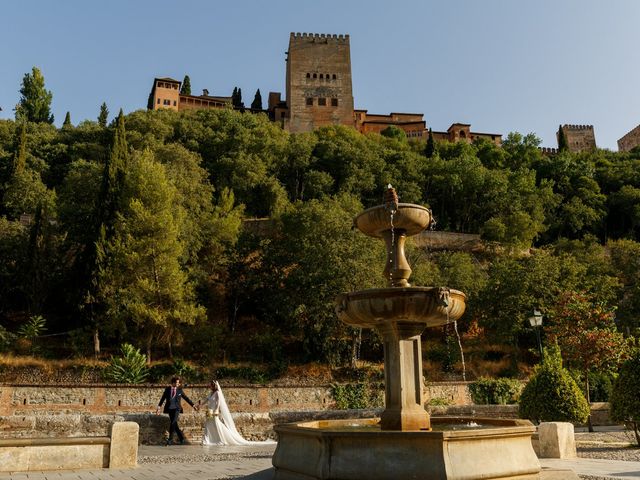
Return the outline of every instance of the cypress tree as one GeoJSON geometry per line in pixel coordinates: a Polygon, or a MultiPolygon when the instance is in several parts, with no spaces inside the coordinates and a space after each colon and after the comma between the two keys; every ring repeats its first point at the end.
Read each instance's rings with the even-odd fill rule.
{"type": "Polygon", "coordinates": [[[565,132],[564,131],[562,125],[560,125],[558,131],[558,148],[559,152],[563,152],[568,150],[568,144],[565,132]]]}
{"type": "Polygon", "coordinates": [[[63,124],[63,128],[72,126],[71,121],[70,112],[68,111],[67,110],[63,124]]]}
{"type": "Polygon", "coordinates": [[[100,312],[104,311],[102,286],[100,278],[104,271],[109,260],[111,245],[115,232],[115,224],[122,196],[129,153],[126,138],[124,115],[121,109],[116,120],[116,127],[112,147],[104,165],[101,185],[95,217],[93,243],[87,246],[89,257],[86,264],[88,269],[88,287],[83,302],[86,307],[85,311],[93,330],[94,351],[96,358],[100,352],[100,340],[99,336],[100,318],[100,312]]]}
{"type": "Polygon", "coordinates": [[[100,227],[104,226],[108,238],[112,232],[113,226],[117,212],[128,161],[128,149],[123,111],[121,109],[117,118],[113,144],[103,170],[102,184],[99,202],[99,214],[97,219],[99,223],[100,227]]]}
{"type": "Polygon", "coordinates": [[[102,127],[106,127],[107,125],[109,111],[105,102],[103,102],[100,108],[100,112],[97,120],[99,125],[102,127]]]}
{"type": "Polygon", "coordinates": [[[435,143],[432,132],[432,130],[430,127],[428,137],[425,149],[425,156],[428,158],[432,158],[435,153],[436,149],[435,143]]]}
{"type": "Polygon", "coordinates": [[[237,91],[237,106],[240,108],[244,107],[244,105],[242,101],[242,92],[240,86],[237,91]]]}
{"type": "Polygon", "coordinates": [[[180,94],[185,95],[191,95],[191,88],[190,77],[187,75],[184,76],[183,82],[181,87],[180,94]]]}
{"type": "Polygon", "coordinates": [[[20,91],[21,97],[18,104],[15,109],[15,114],[16,120],[23,120],[35,122],[40,122],[53,123],[54,117],[50,110],[52,98],[52,93],[45,89],[44,77],[41,72],[37,67],[33,67],[31,75],[28,73],[24,75],[20,91]]]}
{"type": "Polygon", "coordinates": [[[259,89],[258,88],[255,94],[253,102],[251,104],[251,109],[254,110],[263,110],[261,94],[259,89]]]}
{"type": "Polygon", "coordinates": [[[238,106],[238,88],[236,87],[235,86],[231,96],[231,102],[234,107],[238,106]]]}

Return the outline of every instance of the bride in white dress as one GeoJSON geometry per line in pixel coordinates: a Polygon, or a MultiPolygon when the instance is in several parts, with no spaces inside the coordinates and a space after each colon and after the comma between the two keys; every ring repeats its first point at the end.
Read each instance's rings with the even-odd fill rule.
{"type": "Polygon", "coordinates": [[[214,381],[211,385],[211,391],[205,401],[207,409],[203,441],[202,445],[262,445],[276,443],[272,440],[262,441],[249,441],[243,438],[236,428],[220,386],[218,382],[214,381]]]}

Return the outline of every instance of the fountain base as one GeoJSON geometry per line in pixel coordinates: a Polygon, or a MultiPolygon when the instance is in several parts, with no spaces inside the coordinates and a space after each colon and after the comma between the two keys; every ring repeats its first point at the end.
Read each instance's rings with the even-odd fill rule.
{"type": "Polygon", "coordinates": [[[440,424],[463,420],[482,422],[486,428],[434,431],[396,431],[380,430],[377,419],[315,421],[275,426],[279,440],[273,459],[276,480],[334,480],[449,479],[469,480],[486,479],[540,479],[540,464],[531,445],[531,437],[536,428],[526,420],[470,419],[431,417],[434,429],[440,424]]]}

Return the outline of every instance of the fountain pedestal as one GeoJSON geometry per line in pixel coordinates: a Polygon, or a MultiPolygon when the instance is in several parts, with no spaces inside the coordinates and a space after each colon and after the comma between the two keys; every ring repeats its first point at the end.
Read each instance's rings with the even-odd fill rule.
{"type": "Polygon", "coordinates": [[[385,394],[385,409],[381,416],[381,429],[386,430],[430,430],[430,423],[429,416],[423,406],[424,402],[422,386],[423,371],[422,366],[421,339],[420,335],[424,329],[424,325],[407,322],[389,322],[376,327],[383,339],[384,352],[385,394]]]}

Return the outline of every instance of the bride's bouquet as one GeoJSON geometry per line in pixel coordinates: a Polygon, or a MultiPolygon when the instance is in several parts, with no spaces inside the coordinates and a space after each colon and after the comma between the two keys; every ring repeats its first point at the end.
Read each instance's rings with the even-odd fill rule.
{"type": "Polygon", "coordinates": [[[206,412],[206,416],[207,418],[211,418],[219,415],[219,413],[216,409],[215,411],[212,409],[208,409],[206,412]]]}

